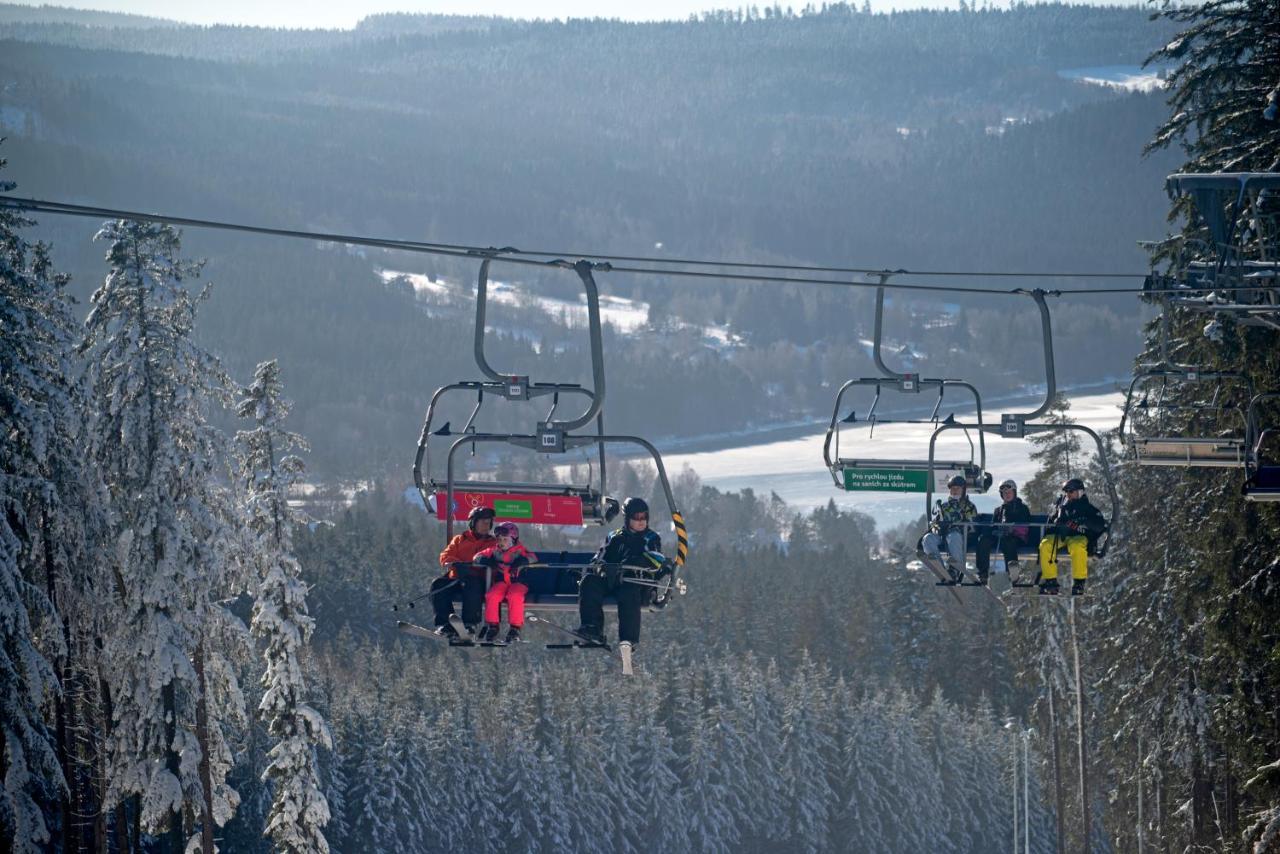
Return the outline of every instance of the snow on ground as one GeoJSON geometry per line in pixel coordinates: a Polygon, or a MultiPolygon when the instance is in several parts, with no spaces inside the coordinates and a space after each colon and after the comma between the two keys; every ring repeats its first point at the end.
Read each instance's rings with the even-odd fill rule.
{"type": "Polygon", "coordinates": [[[1118,65],[1086,68],[1061,70],[1057,72],[1059,77],[1087,84],[1107,87],[1120,91],[1149,93],[1164,88],[1166,82],[1161,78],[1162,69],[1150,69],[1137,66],[1122,66],[1118,65]]]}
{"type": "Polygon", "coordinates": [[[431,294],[448,295],[452,290],[441,281],[435,281],[424,274],[416,274],[385,270],[381,270],[377,272],[384,282],[388,283],[397,279],[403,278],[410,282],[416,294],[431,294]]]}
{"type": "MultiPolygon", "coordinates": [[[[915,519],[926,510],[924,494],[848,493],[836,488],[822,461],[823,430],[804,437],[717,451],[664,456],[664,462],[672,476],[687,465],[697,472],[703,483],[725,491],[738,491],[748,486],[766,498],[771,490],[798,510],[805,512],[833,500],[842,508],[856,509],[874,516],[880,531],[915,519]]],[[[840,455],[847,458],[861,456],[903,459],[926,459],[930,429],[927,425],[881,425],[870,439],[866,428],[841,429],[840,455]]],[[[1030,443],[987,435],[987,467],[996,483],[1010,476],[1021,484],[1033,474],[1036,466],[1029,460],[1030,443]]],[[[1124,394],[1115,392],[1072,398],[1071,417],[1099,432],[1117,426],[1124,394]]],[[[969,459],[969,447],[961,431],[952,431],[939,438],[935,459],[969,459]]],[[[986,495],[972,496],[981,511],[991,511],[999,500],[993,489],[986,495]]],[[[997,411],[986,417],[996,424],[1000,419],[997,411]]]]}
{"type": "MultiPolygon", "coordinates": [[[[524,290],[520,284],[490,279],[488,288],[489,300],[494,303],[523,307],[532,306],[555,318],[562,318],[570,328],[585,327],[588,319],[586,295],[582,294],[574,301],[533,295],[524,290]]],[[[601,293],[599,301],[602,321],[625,333],[633,332],[647,327],[649,318],[649,303],[601,293]]],[[[379,270],[378,274],[386,283],[401,278],[408,280],[418,295],[470,301],[474,298],[475,289],[473,285],[466,288],[459,284],[443,279],[432,280],[425,275],[391,270],[379,270]]],[[[723,325],[708,325],[700,328],[701,334],[706,341],[720,347],[736,346],[742,340],[723,325]]]]}

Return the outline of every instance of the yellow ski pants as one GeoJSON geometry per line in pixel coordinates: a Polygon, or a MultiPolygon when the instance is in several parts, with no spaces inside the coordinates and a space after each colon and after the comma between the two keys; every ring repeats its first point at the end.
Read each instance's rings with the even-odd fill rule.
{"type": "Polygon", "coordinates": [[[1059,548],[1065,546],[1070,557],[1073,579],[1087,579],[1087,554],[1088,538],[1082,535],[1061,536],[1050,534],[1041,540],[1039,546],[1041,577],[1044,580],[1056,579],[1058,574],[1057,555],[1059,548]]]}

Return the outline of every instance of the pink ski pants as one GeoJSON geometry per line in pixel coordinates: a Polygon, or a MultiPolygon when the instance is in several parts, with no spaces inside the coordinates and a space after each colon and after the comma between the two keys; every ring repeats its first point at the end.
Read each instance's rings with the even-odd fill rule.
{"type": "Polygon", "coordinates": [[[521,628],[524,621],[524,603],[528,588],[524,583],[498,580],[490,587],[485,596],[485,622],[492,624],[500,623],[500,605],[505,600],[508,606],[508,620],[510,627],[521,628]]]}

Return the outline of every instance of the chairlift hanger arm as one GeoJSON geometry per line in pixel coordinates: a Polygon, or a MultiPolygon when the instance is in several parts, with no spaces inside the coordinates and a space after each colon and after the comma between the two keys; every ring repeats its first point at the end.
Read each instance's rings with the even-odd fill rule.
{"type": "Polygon", "coordinates": [[[1042,289],[1037,288],[1029,290],[1020,289],[1016,292],[1029,296],[1033,299],[1040,314],[1046,382],[1046,392],[1045,399],[1038,408],[1029,413],[1009,416],[1005,416],[1006,420],[1013,418],[1022,423],[1041,417],[1051,408],[1057,395],[1056,386],[1056,374],[1051,317],[1045,296],[1051,293],[1056,296],[1059,292],[1048,292],[1042,289]]]}
{"type": "MultiPolygon", "coordinates": [[[[433,394],[427,409],[416,452],[413,470],[414,483],[425,501],[429,498],[423,475],[423,470],[430,471],[429,441],[432,431],[436,407],[444,395],[452,391],[474,391],[477,395],[477,402],[468,419],[465,431],[472,426],[482,403],[486,390],[502,395],[505,382],[474,381],[464,381],[440,387],[433,394]]],[[[592,396],[592,391],[576,384],[539,383],[529,387],[530,397],[564,393],[592,396]]],[[[599,423],[602,432],[603,419],[601,415],[599,423]]]]}
{"type": "MultiPolygon", "coordinates": [[[[580,279],[586,293],[593,382],[590,404],[585,412],[575,418],[560,422],[548,422],[549,426],[566,431],[576,429],[586,425],[602,411],[605,395],[605,379],[603,361],[603,348],[598,288],[593,275],[593,269],[610,269],[607,264],[596,264],[583,260],[572,263],[558,259],[539,265],[573,269],[580,279]]],[[[476,311],[473,340],[473,349],[477,366],[490,380],[504,387],[509,383],[518,382],[523,386],[525,395],[533,394],[527,378],[517,372],[503,373],[493,368],[485,352],[488,281],[490,264],[501,253],[509,253],[518,251],[509,247],[504,249],[486,251],[481,263],[477,279],[476,311]]]]}

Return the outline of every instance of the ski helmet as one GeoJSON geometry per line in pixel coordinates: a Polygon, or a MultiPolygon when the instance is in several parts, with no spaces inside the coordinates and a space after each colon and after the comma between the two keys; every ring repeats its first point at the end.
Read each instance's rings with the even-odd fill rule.
{"type": "Polygon", "coordinates": [[[1011,479],[1007,479],[999,484],[999,490],[1003,490],[1006,488],[1013,490],[1016,494],[1017,486],[1015,481],[1011,479]]]}
{"type": "Polygon", "coordinates": [[[519,541],[519,531],[518,526],[514,523],[508,521],[498,524],[494,529],[494,536],[510,536],[513,542],[519,541]]]}
{"type": "Polygon", "coordinates": [[[642,513],[649,514],[649,507],[646,501],[638,497],[628,497],[623,504],[623,509],[624,517],[629,520],[636,515],[642,513]]]}
{"type": "Polygon", "coordinates": [[[495,520],[496,514],[493,508],[479,506],[472,508],[468,515],[468,527],[474,534],[478,521],[484,519],[495,520]]]}
{"type": "Polygon", "coordinates": [[[967,487],[967,481],[962,475],[955,475],[949,479],[946,486],[949,488],[957,486],[963,487],[967,487]]]}
{"type": "Polygon", "coordinates": [[[1071,478],[1064,483],[1062,487],[1062,492],[1067,492],[1079,490],[1084,492],[1085,486],[1082,480],[1078,478],[1071,478]]]}

